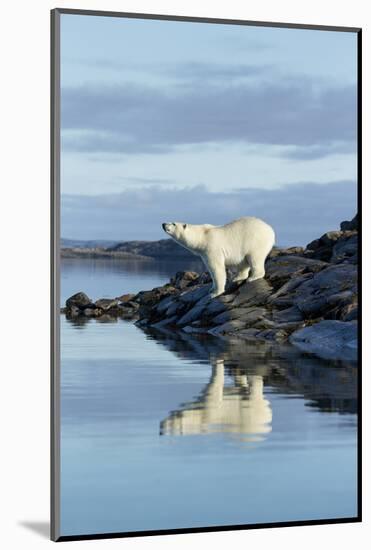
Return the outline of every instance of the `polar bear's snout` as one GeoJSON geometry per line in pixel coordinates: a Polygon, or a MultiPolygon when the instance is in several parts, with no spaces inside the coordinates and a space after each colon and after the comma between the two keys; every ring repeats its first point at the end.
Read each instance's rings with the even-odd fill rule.
{"type": "Polygon", "coordinates": [[[171,230],[172,226],[176,225],[172,223],[168,223],[164,222],[166,223],[162,223],[162,227],[165,232],[171,234],[171,230]]]}

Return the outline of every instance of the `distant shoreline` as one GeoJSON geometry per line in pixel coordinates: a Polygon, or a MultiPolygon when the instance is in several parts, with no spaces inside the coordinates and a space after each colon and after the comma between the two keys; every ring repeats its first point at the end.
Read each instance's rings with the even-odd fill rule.
{"type": "Polygon", "coordinates": [[[155,241],[132,241],[116,242],[108,246],[101,245],[102,241],[76,241],[61,239],[61,258],[78,258],[82,259],[101,258],[106,258],[141,261],[162,260],[195,260],[195,256],[190,252],[171,239],[166,239],[155,241]]]}
{"type": "Polygon", "coordinates": [[[121,259],[125,260],[146,261],[152,261],[156,258],[153,257],[130,253],[129,252],[115,251],[103,248],[61,248],[61,258],[70,259],[78,258],[79,259],[121,259]]]}

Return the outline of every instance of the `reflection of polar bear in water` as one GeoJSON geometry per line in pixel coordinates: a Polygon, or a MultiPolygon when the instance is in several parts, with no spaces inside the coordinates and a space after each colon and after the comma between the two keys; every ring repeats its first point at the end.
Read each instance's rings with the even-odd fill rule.
{"type": "Polygon", "coordinates": [[[262,440],[261,434],[271,433],[272,412],[269,402],[263,395],[263,380],[262,376],[254,374],[249,375],[236,373],[234,377],[235,387],[224,387],[224,360],[215,360],[210,381],[198,400],[185,404],[183,409],[171,413],[160,425],[160,433],[164,435],[191,435],[215,432],[237,433],[249,436],[247,441],[258,441],[262,440]]]}
{"type": "Polygon", "coordinates": [[[236,267],[238,272],[233,281],[242,281],[246,279],[252,281],[264,277],[265,273],[264,264],[267,256],[274,245],[275,237],[273,229],[263,221],[257,218],[245,217],[223,226],[203,225],[194,225],[177,222],[166,223],[162,224],[164,231],[180,244],[203,259],[213,280],[212,298],[224,293],[226,280],[226,267],[236,267]]]}

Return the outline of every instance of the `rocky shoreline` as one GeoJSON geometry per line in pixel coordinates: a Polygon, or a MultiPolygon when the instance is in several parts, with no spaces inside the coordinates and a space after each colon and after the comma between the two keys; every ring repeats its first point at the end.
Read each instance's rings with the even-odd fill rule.
{"type": "Polygon", "coordinates": [[[135,321],[138,327],[150,327],[198,335],[208,334],[218,337],[227,338],[231,336],[248,340],[262,340],[280,343],[289,342],[304,351],[328,358],[357,359],[357,320],[358,316],[357,261],[358,237],[356,216],[351,222],[342,222],[340,230],[328,232],[309,244],[304,248],[274,249],[266,262],[266,278],[252,282],[230,283],[224,294],[212,300],[209,295],[211,284],[209,273],[179,272],[164,286],[134,294],[126,294],[110,299],[101,299],[94,302],[82,291],[70,297],[62,311],[68,319],[85,321],[95,319],[104,322],[120,318],[135,321]]]}

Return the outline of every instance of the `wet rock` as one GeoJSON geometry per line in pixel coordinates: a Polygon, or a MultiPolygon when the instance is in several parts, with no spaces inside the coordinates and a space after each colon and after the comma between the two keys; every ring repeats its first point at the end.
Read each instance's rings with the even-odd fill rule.
{"type": "Polygon", "coordinates": [[[247,340],[251,339],[252,340],[256,340],[256,335],[260,332],[259,329],[255,328],[248,328],[250,329],[245,329],[239,330],[238,335],[238,336],[243,338],[247,340]]]}
{"type": "Polygon", "coordinates": [[[67,318],[73,318],[77,317],[81,314],[81,310],[77,306],[73,305],[70,306],[65,309],[67,310],[66,313],[67,318]]]}
{"type": "Polygon", "coordinates": [[[109,313],[105,313],[97,317],[96,318],[97,322],[104,323],[117,323],[118,319],[116,316],[108,314],[109,313]]]}
{"type": "Polygon", "coordinates": [[[156,307],[157,311],[160,313],[164,313],[174,301],[174,297],[173,296],[169,296],[160,300],[159,304],[156,307]]]}
{"type": "Polygon", "coordinates": [[[214,335],[229,334],[245,328],[246,326],[244,322],[239,320],[232,320],[225,323],[214,328],[208,330],[208,333],[214,335]]]}
{"type": "Polygon", "coordinates": [[[262,331],[261,331],[256,334],[256,338],[259,339],[271,341],[283,341],[287,340],[287,334],[284,330],[280,329],[267,329],[262,331]]]}
{"type": "Polygon", "coordinates": [[[80,308],[84,308],[82,307],[87,306],[92,303],[91,299],[83,292],[78,292],[66,300],[66,306],[67,308],[71,308],[74,306],[80,308]]]}
{"type": "Polygon", "coordinates": [[[163,327],[167,325],[170,325],[175,323],[177,318],[176,316],[171,316],[173,317],[169,317],[157,322],[158,323],[151,324],[151,326],[155,328],[159,328],[163,327]]]}
{"type": "Polygon", "coordinates": [[[177,289],[171,285],[166,285],[162,287],[157,287],[151,290],[147,291],[142,291],[135,295],[133,300],[140,304],[140,305],[149,306],[157,305],[160,300],[164,297],[174,295],[180,293],[177,289]]]}
{"type": "Polygon", "coordinates": [[[179,319],[178,320],[176,324],[181,326],[182,325],[187,325],[193,321],[194,321],[200,317],[205,308],[205,304],[200,301],[200,302],[196,304],[184,315],[179,319]]]}
{"type": "Polygon", "coordinates": [[[292,333],[289,339],[291,343],[295,345],[304,351],[316,354],[325,358],[338,359],[356,359],[357,355],[357,322],[346,322],[335,320],[324,320],[311,326],[308,326],[292,333]]]}
{"type": "Polygon", "coordinates": [[[86,308],[83,310],[83,314],[87,317],[95,317],[99,316],[102,312],[103,311],[97,308],[86,308]]]}

